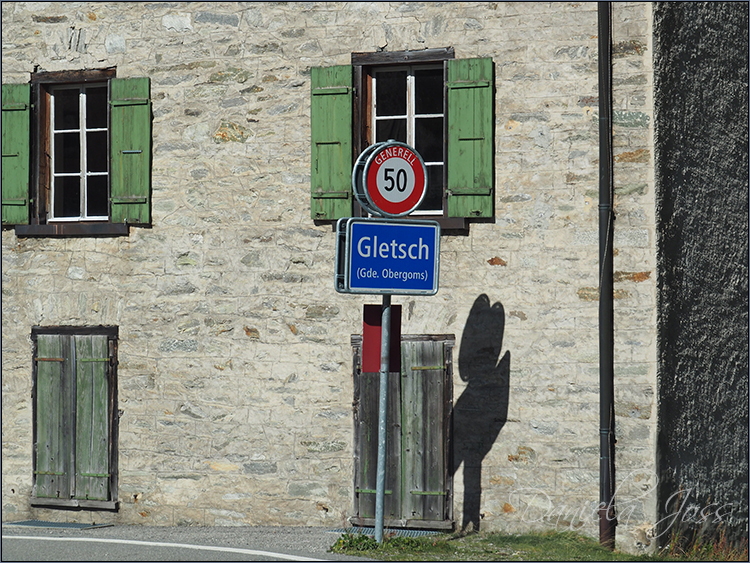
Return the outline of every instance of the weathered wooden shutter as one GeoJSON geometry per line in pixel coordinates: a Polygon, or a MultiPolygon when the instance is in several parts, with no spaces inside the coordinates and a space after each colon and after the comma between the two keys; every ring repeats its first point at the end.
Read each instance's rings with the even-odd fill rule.
{"type": "Polygon", "coordinates": [[[493,63],[491,58],[474,59],[455,59],[447,61],[448,77],[447,87],[448,107],[448,158],[447,209],[449,217],[492,217],[494,212],[494,88],[493,63]]]}
{"type": "Polygon", "coordinates": [[[403,469],[402,511],[406,520],[444,521],[447,514],[448,453],[445,449],[447,443],[448,423],[445,387],[445,365],[442,342],[428,340],[422,342],[402,341],[401,404],[402,463],[403,469]]]}
{"type": "Polygon", "coordinates": [[[36,390],[35,496],[39,498],[57,498],[66,499],[72,496],[72,484],[70,472],[72,439],[70,414],[71,400],[70,374],[73,369],[71,343],[70,338],[59,335],[39,335],[37,342],[36,366],[37,371],[36,390]]]}
{"type": "Polygon", "coordinates": [[[111,196],[111,222],[116,223],[125,223],[139,225],[151,224],[151,115],[150,82],[149,78],[129,78],[127,79],[110,79],[111,168],[110,172],[111,196]]]}
{"type": "MultiPolygon", "coordinates": [[[[401,344],[402,362],[401,373],[389,373],[387,437],[384,516],[387,526],[395,527],[448,529],[452,527],[452,479],[449,466],[450,446],[450,418],[452,407],[452,350],[454,338],[448,335],[403,335],[401,344]]],[[[351,339],[354,350],[354,410],[355,436],[354,515],[351,520],[354,525],[374,525],[377,475],[379,388],[379,373],[361,372],[361,336],[355,334],[351,339]]]]}
{"type": "Polygon", "coordinates": [[[352,215],[352,190],[351,185],[352,163],[352,105],[353,95],[352,68],[348,66],[324,67],[311,68],[311,217],[316,220],[333,220],[352,215]]]}
{"type": "Polygon", "coordinates": [[[108,372],[109,358],[107,337],[103,335],[90,335],[88,336],[75,336],[76,364],[76,408],[75,495],[77,499],[109,500],[109,484],[110,472],[108,404],[110,394],[108,372]]]}
{"type": "Polygon", "coordinates": [[[109,337],[104,335],[38,334],[36,350],[35,422],[36,428],[34,498],[39,499],[55,499],[64,506],[81,506],[81,501],[111,501],[112,494],[111,439],[110,421],[113,397],[110,374],[112,362],[109,337]]]}
{"type": "MultiPolygon", "coordinates": [[[[379,395],[380,373],[361,372],[354,382],[358,389],[355,416],[356,447],[355,494],[361,518],[375,518],[375,513],[377,478],[377,458],[379,435],[379,395]]],[[[400,400],[399,373],[389,373],[386,468],[385,477],[384,517],[390,520],[401,518],[401,465],[400,400]]]]}
{"type": "Polygon", "coordinates": [[[30,93],[31,89],[29,84],[2,84],[2,225],[29,224],[30,145],[30,93]]]}

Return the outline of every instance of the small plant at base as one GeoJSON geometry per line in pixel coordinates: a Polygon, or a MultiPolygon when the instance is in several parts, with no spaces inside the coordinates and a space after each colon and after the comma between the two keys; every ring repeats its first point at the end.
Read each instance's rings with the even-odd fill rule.
{"type": "Polygon", "coordinates": [[[423,544],[419,540],[412,538],[395,536],[387,540],[388,547],[395,549],[412,551],[416,552],[423,551],[423,544]]]}
{"type": "Polygon", "coordinates": [[[361,551],[365,551],[376,550],[379,546],[378,542],[370,536],[360,533],[356,534],[344,533],[334,544],[331,549],[334,552],[344,552],[348,550],[361,551]]]}
{"type": "Polygon", "coordinates": [[[748,561],[748,542],[747,537],[736,538],[729,540],[725,524],[720,517],[714,518],[707,517],[713,504],[709,504],[699,511],[699,505],[681,506],[683,490],[679,492],[675,506],[675,515],[683,515],[679,522],[676,517],[671,523],[671,528],[668,545],[660,550],[660,555],[669,558],[684,560],[729,561],[748,561]]]}

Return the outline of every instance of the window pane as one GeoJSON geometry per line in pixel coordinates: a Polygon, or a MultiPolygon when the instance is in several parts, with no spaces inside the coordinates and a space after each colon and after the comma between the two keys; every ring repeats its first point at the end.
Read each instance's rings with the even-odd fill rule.
{"type": "Polygon", "coordinates": [[[80,177],[59,177],[55,178],[55,191],[54,212],[55,218],[70,217],[78,217],[80,214],[80,177]]]}
{"type": "Polygon", "coordinates": [[[107,127],[107,87],[90,87],[86,89],[86,127],[90,129],[107,127]]]}
{"type": "Polygon", "coordinates": [[[88,217],[99,216],[108,216],[107,180],[107,176],[89,176],[87,179],[87,208],[86,212],[88,217]]]}
{"type": "Polygon", "coordinates": [[[87,171],[92,172],[106,172],[108,168],[107,165],[107,157],[108,153],[107,146],[107,131],[91,132],[87,133],[87,171]]]}
{"type": "Polygon", "coordinates": [[[54,114],[55,130],[72,129],[79,129],[79,91],[76,89],[61,89],[54,92],[54,114]]]}
{"type": "Polygon", "coordinates": [[[376,137],[375,142],[394,140],[406,143],[407,139],[406,131],[407,123],[406,119],[399,119],[397,120],[378,120],[376,123],[376,137]]]}
{"type": "Polygon", "coordinates": [[[376,75],[376,116],[405,115],[407,110],[407,97],[406,95],[407,71],[395,71],[393,72],[378,72],[376,75]]]}
{"type": "Polygon", "coordinates": [[[415,110],[417,114],[443,114],[443,70],[439,68],[427,70],[419,70],[414,72],[415,80],[415,110]]]}
{"type": "Polygon", "coordinates": [[[421,210],[434,210],[438,211],[442,210],[443,198],[443,165],[437,165],[435,166],[427,166],[428,178],[428,185],[426,195],[418,209],[421,210]]]}
{"type": "Polygon", "coordinates": [[[425,162],[443,162],[443,117],[438,118],[426,118],[416,119],[415,124],[415,148],[422,157],[425,162]]]}
{"type": "Polygon", "coordinates": [[[54,173],[71,173],[80,171],[80,150],[79,133],[59,133],[54,135],[54,173]]]}

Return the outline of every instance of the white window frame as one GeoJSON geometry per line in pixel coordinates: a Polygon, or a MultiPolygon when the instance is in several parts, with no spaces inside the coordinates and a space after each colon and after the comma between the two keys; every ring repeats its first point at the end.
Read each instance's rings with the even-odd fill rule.
{"type": "MultiPolygon", "coordinates": [[[[445,127],[446,114],[445,109],[445,93],[443,88],[441,96],[443,100],[443,113],[416,114],[415,87],[415,71],[443,69],[443,64],[410,64],[408,65],[400,65],[377,67],[372,70],[371,111],[371,129],[374,143],[377,132],[377,122],[383,120],[406,119],[407,127],[407,144],[415,148],[416,118],[442,118],[445,127]],[[407,106],[405,115],[393,115],[377,117],[377,75],[382,72],[392,72],[395,71],[407,71],[407,106]]],[[[444,213],[442,205],[439,209],[421,210],[416,210],[410,214],[431,216],[444,213]]],[[[445,154],[443,150],[443,161],[423,161],[427,167],[441,165],[445,171],[445,154]]],[[[445,139],[445,134],[443,134],[443,146],[445,139]]],[[[443,192],[445,187],[443,184],[443,192]]]]}
{"type": "MultiPolygon", "coordinates": [[[[51,201],[49,207],[49,213],[50,221],[63,222],[98,221],[109,221],[109,215],[87,216],[88,178],[105,176],[109,180],[109,158],[106,159],[106,172],[89,172],[87,160],[88,156],[86,146],[88,133],[97,132],[108,132],[110,128],[109,111],[107,111],[107,126],[103,128],[88,128],[86,110],[86,91],[91,87],[99,88],[106,87],[106,83],[94,83],[89,85],[85,84],[74,84],[54,86],[50,91],[50,113],[49,117],[51,166],[50,170],[51,184],[51,201]],[[55,172],[55,164],[57,155],[55,153],[55,135],[63,133],[79,133],[79,153],[80,157],[79,172],[75,173],[55,172]],[[57,200],[56,186],[58,177],[79,177],[80,193],[79,216],[55,217],[55,204],[57,200]],[[79,123],[77,129],[56,129],[55,114],[56,93],[62,90],[79,90],[79,123]]],[[[109,145],[109,137],[107,133],[107,145],[109,145]]],[[[108,146],[105,153],[109,154],[108,146]]],[[[107,194],[110,188],[107,184],[107,194]]],[[[107,100],[109,96],[107,91],[107,100]]]]}

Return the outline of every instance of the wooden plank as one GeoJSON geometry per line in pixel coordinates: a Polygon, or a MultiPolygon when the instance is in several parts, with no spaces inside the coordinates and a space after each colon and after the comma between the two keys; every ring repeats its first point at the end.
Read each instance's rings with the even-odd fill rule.
{"type": "Polygon", "coordinates": [[[443,517],[453,525],[453,454],[452,427],[453,405],[453,349],[455,345],[455,337],[443,341],[443,357],[445,368],[443,375],[443,434],[444,438],[443,447],[445,458],[445,465],[443,471],[446,495],[444,508],[445,512],[443,517]]]}
{"type": "Polygon", "coordinates": [[[422,488],[422,484],[424,469],[422,462],[422,450],[424,438],[422,434],[423,417],[422,408],[423,404],[421,374],[413,371],[412,366],[420,363],[420,352],[422,343],[402,343],[402,355],[403,359],[402,378],[403,399],[402,404],[402,430],[403,434],[402,453],[402,462],[404,478],[402,493],[404,497],[403,509],[405,518],[414,519],[421,519],[422,515],[420,499],[409,493],[413,490],[422,488]]]}
{"type": "MultiPolygon", "coordinates": [[[[360,457],[358,461],[358,480],[355,484],[355,488],[361,490],[376,490],[377,458],[377,436],[378,430],[377,421],[378,403],[377,398],[377,374],[371,373],[359,373],[359,396],[357,402],[359,411],[359,425],[356,438],[360,457]]],[[[375,517],[375,496],[367,493],[358,493],[358,517],[375,517]]]]}
{"type": "Polygon", "coordinates": [[[403,422],[401,418],[401,378],[399,372],[389,372],[388,377],[387,426],[385,488],[393,490],[395,494],[386,496],[384,506],[384,516],[387,525],[388,519],[400,518],[403,512],[403,495],[399,493],[403,489],[402,482],[402,466],[401,462],[402,440],[401,426],[403,422]]]}
{"type": "Polygon", "coordinates": [[[114,78],[116,74],[116,67],[111,67],[106,69],[88,70],[61,71],[41,72],[36,72],[31,74],[31,83],[70,83],[93,82],[99,82],[110,78],[114,78]]]}
{"type": "MultiPolygon", "coordinates": [[[[63,361],[43,361],[37,363],[37,373],[35,407],[36,425],[35,492],[36,496],[50,498],[67,497],[68,488],[64,435],[63,429],[64,389],[64,369],[67,363],[63,361]]],[[[46,358],[61,358],[64,354],[64,337],[57,335],[39,335],[37,339],[37,357],[46,358]]]]}
{"type": "Polygon", "coordinates": [[[403,397],[403,464],[405,477],[403,495],[404,501],[404,517],[413,520],[434,520],[444,518],[446,494],[444,476],[445,467],[443,389],[444,384],[443,343],[433,341],[403,342],[405,361],[402,375],[403,397]]]}
{"type": "Polygon", "coordinates": [[[80,499],[109,500],[109,415],[108,411],[109,397],[108,366],[108,341],[106,336],[75,336],[77,359],[76,449],[76,497],[80,499]]]}
{"type": "Polygon", "coordinates": [[[51,335],[106,335],[112,338],[116,338],[118,334],[118,328],[114,326],[98,325],[89,327],[69,326],[55,326],[33,327],[32,333],[36,335],[42,335],[44,334],[51,335]]]}
{"type": "MultiPolygon", "coordinates": [[[[359,425],[355,439],[359,455],[355,490],[358,500],[358,516],[365,518],[375,517],[375,493],[377,486],[377,461],[379,434],[379,399],[380,373],[362,372],[359,376],[359,399],[357,403],[359,416],[359,425]]],[[[390,373],[389,378],[387,434],[386,439],[386,460],[385,489],[392,492],[385,494],[384,505],[384,518],[397,518],[401,510],[400,485],[401,472],[400,463],[401,438],[400,433],[400,404],[399,373],[390,373]]]]}
{"type": "MultiPolygon", "coordinates": [[[[426,371],[421,374],[423,380],[424,414],[423,418],[425,431],[424,457],[425,469],[424,474],[423,491],[431,494],[422,498],[422,517],[430,521],[445,518],[445,483],[444,478],[445,458],[443,429],[445,417],[443,406],[444,366],[440,369],[426,371]]],[[[443,364],[443,344],[432,342],[425,346],[425,355],[421,360],[430,366],[443,364]]]]}
{"type": "Polygon", "coordinates": [[[61,484],[61,497],[72,498],[75,494],[75,482],[74,478],[75,464],[75,433],[76,415],[75,411],[76,391],[76,363],[75,340],[71,337],[61,335],[65,360],[63,370],[64,375],[62,381],[62,401],[60,405],[62,423],[61,434],[62,438],[61,453],[64,459],[65,475],[65,484],[61,484]]]}
{"type": "Polygon", "coordinates": [[[375,52],[356,52],[351,54],[351,64],[356,65],[391,64],[438,62],[448,59],[452,59],[455,55],[453,46],[446,48],[440,48],[426,49],[411,51],[399,51],[393,52],[389,51],[375,52]]]}

